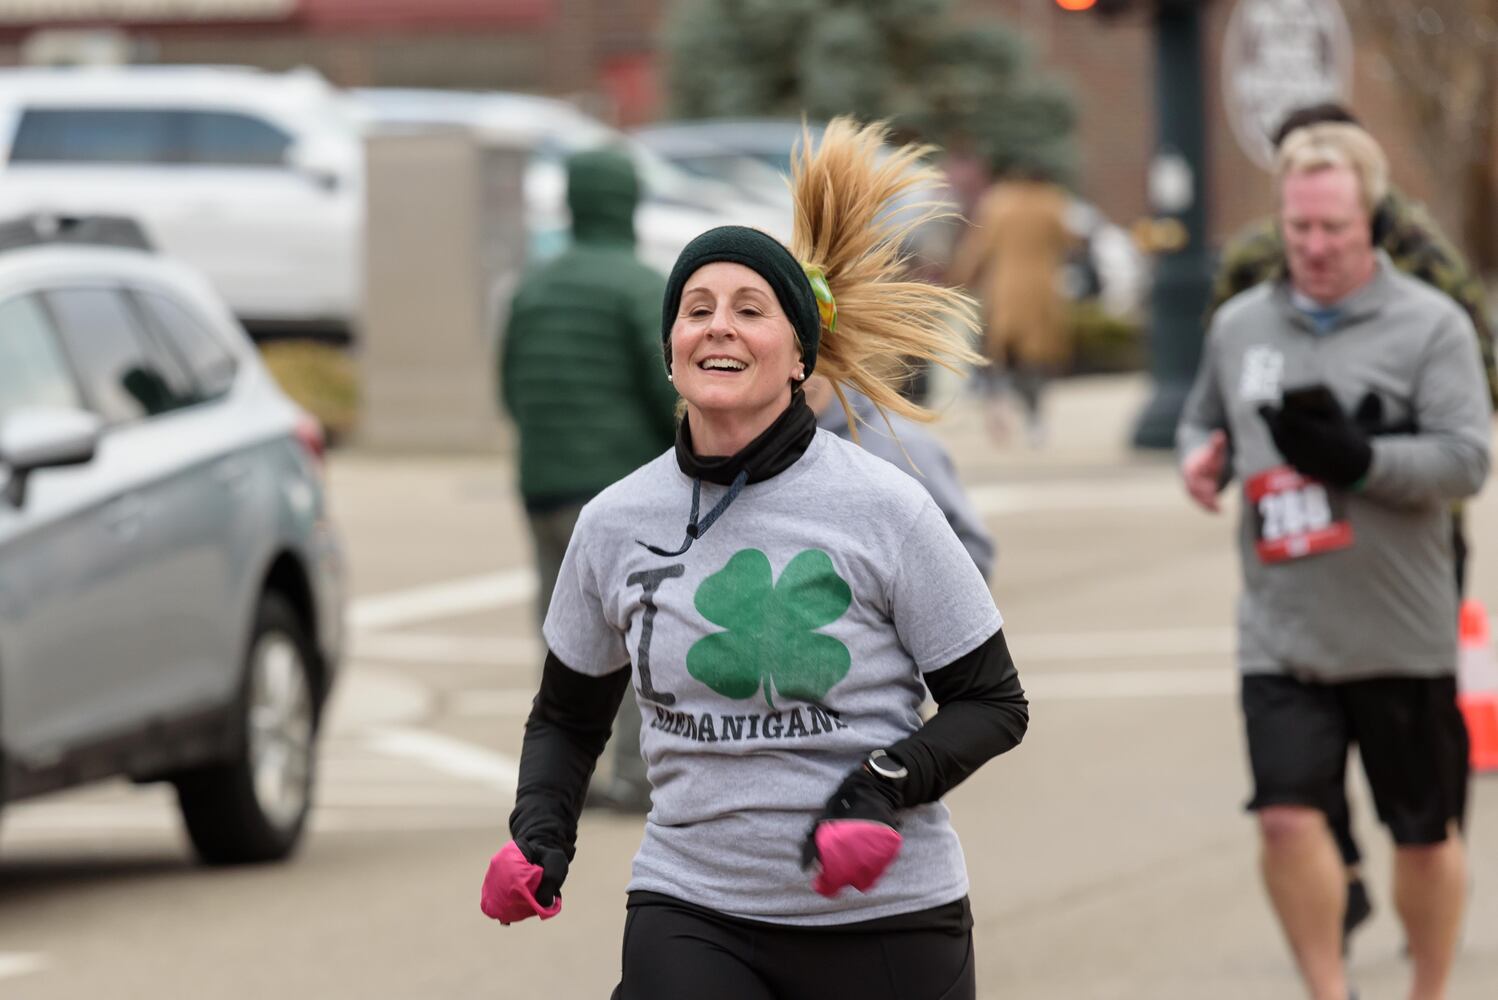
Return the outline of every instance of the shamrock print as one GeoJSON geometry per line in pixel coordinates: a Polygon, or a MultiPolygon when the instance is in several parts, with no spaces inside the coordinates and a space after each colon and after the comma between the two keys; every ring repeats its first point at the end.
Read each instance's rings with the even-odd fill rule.
{"type": "Polygon", "coordinates": [[[835,638],[813,631],[839,619],[852,603],[851,590],[822,550],[804,550],[792,559],[776,581],[767,555],[756,549],[744,549],[733,555],[723,569],[705,579],[695,593],[695,607],[707,620],[726,629],[698,640],[687,653],[688,674],[719,694],[737,700],[751,699],[763,686],[766,702],[775,709],[771,687],[779,696],[818,702],[847,674],[852,660],[846,646],[835,638]]]}

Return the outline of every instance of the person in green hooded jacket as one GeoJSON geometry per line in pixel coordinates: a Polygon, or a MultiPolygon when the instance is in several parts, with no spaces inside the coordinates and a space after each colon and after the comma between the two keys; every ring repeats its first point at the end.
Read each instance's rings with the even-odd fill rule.
{"type": "MultiPolygon", "coordinates": [[[[539,616],[544,619],[566,549],[582,505],[605,488],[673,446],[676,394],[667,377],[659,341],[665,277],[638,260],[633,219],[639,199],[639,182],[632,162],[620,152],[597,150],[574,154],[567,163],[567,202],[572,215],[572,243],[564,252],[526,272],[514,293],[499,352],[499,387],[502,406],[516,424],[520,491],[529,524],[540,585],[539,616]]],[[[642,812],[649,802],[638,745],[639,718],[632,699],[626,700],[615,728],[614,780],[593,786],[592,804],[642,812]]]]}

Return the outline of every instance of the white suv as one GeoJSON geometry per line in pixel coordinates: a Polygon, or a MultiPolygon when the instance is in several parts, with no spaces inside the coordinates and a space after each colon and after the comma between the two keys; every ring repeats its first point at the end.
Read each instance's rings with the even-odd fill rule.
{"type": "Polygon", "coordinates": [[[363,151],[356,128],[343,114],[344,98],[322,78],[306,70],[280,74],[230,67],[111,67],[0,71],[0,219],[39,213],[56,216],[128,216],[137,219],[156,248],[191,264],[206,275],[237,316],[247,323],[347,329],[360,300],[360,255],[363,207],[363,151]]]}

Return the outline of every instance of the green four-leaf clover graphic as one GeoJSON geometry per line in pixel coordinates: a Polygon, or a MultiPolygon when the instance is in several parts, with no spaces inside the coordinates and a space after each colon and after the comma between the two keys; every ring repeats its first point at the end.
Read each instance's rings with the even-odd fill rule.
{"type": "Polygon", "coordinates": [[[851,660],[847,647],[835,638],[813,631],[837,620],[851,606],[851,591],[823,550],[803,550],[792,559],[776,581],[767,555],[756,549],[744,549],[733,555],[723,569],[705,579],[695,593],[695,607],[706,619],[726,629],[698,640],[687,653],[688,674],[725,697],[743,701],[754,696],[763,685],[766,702],[774,709],[771,688],[781,696],[819,702],[848,672],[851,660]]]}

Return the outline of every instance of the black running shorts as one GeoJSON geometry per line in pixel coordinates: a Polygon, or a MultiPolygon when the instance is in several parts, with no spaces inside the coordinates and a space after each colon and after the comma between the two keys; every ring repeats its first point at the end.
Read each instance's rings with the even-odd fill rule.
{"type": "Polygon", "coordinates": [[[1449,822],[1464,820],[1469,769],[1467,731],[1456,701],[1455,677],[1421,678],[1385,677],[1334,684],[1309,683],[1284,675],[1245,675],[1241,695],[1255,789],[1248,810],[1275,805],[1311,806],[1335,817],[1342,801],[1349,746],[1357,743],[1379,817],[1400,845],[1436,844],[1445,840],[1449,822]]]}

